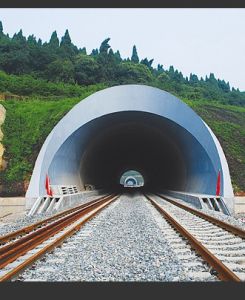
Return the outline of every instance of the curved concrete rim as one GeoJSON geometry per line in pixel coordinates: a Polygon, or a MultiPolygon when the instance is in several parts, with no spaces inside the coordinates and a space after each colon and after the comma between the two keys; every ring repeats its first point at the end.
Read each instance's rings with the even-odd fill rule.
{"type": "Polygon", "coordinates": [[[124,182],[125,184],[129,181],[127,180],[133,180],[137,186],[138,182],[136,178],[132,176],[129,176],[125,178],[124,182]]]}

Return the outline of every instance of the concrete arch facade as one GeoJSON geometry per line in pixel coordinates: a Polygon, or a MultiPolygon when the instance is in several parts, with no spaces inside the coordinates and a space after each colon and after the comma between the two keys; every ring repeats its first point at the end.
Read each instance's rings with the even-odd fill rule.
{"type": "Polygon", "coordinates": [[[45,195],[45,175],[49,175],[51,184],[64,185],[77,185],[82,191],[85,184],[93,184],[96,188],[109,187],[113,180],[123,169],[138,169],[149,185],[153,183],[168,189],[186,192],[215,195],[217,175],[220,169],[221,175],[221,194],[230,210],[233,204],[233,191],[227,162],[220,144],[212,131],[202,119],[188,106],[176,97],[160,89],[142,85],[122,85],[105,89],[95,93],[80,102],[69,111],[52,130],[43,145],[36,161],[26,197],[30,202],[34,202],[36,198],[45,195]]]}

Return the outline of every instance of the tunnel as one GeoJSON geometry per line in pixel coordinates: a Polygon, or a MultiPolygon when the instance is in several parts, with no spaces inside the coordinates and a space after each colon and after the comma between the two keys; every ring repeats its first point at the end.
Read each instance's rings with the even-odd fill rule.
{"type": "Polygon", "coordinates": [[[135,185],[137,187],[143,187],[144,185],[144,179],[141,173],[135,170],[130,169],[125,171],[124,171],[120,174],[119,178],[119,183],[123,186],[127,185],[128,180],[132,181],[135,185]]]}
{"type": "Polygon", "coordinates": [[[56,125],[47,138],[38,156],[27,192],[25,197],[33,202],[35,198],[45,194],[45,177],[47,173],[52,185],[77,186],[81,192],[88,184],[97,189],[115,189],[120,183],[120,177],[123,172],[130,169],[138,171],[143,176],[145,189],[154,190],[160,189],[202,194],[215,195],[218,172],[221,172],[221,195],[229,202],[233,195],[228,165],[224,154],[219,142],[209,127],[190,107],[173,95],[157,88],[143,85],[123,85],[105,89],[95,93],[80,102],[56,125]]]}
{"type": "Polygon", "coordinates": [[[138,184],[137,179],[133,176],[127,176],[129,177],[125,178],[124,182],[124,186],[137,186],[138,184]]]}

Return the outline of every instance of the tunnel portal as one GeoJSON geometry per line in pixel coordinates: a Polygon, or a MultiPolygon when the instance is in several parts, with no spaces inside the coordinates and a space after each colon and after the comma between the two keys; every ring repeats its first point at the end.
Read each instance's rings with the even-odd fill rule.
{"type": "Polygon", "coordinates": [[[124,186],[129,187],[135,187],[139,184],[138,183],[135,177],[131,176],[130,176],[126,178],[124,184],[124,186]]]}
{"type": "Polygon", "coordinates": [[[88,97],[76,105],[55,127],[47,138],[38,156],[26,196],[29,199],[34,199],[45,194],[45,177],[48,173],[52,185],[75,185],[80,190],[84,190],[86,185],[90,185],[97,189],[110,189],[118,187],[121,174],[126,170],[137,170],[144,177],[144,186],[152,190],[162,189],[214,195],[216,189],[217,173],[221,171],[221,195],[230,200],[233,196],[233,192],[227,163],[221,147],[215,135],[200,117],[184,103],[173,95],[159,89],[142,85],[123,85],[102,90],[88,97]]]}
{"type": "Polygon", "coordinates": [[[120,175],[118,179],[119,179],[119,183],[123,186],[127,186],[128,180],[131,181],[131,178],[133,182],[135,187],[143,187],[144,185],[144,179],[141,173],[136,170],[128,170],[124,172],[120,175]]]}

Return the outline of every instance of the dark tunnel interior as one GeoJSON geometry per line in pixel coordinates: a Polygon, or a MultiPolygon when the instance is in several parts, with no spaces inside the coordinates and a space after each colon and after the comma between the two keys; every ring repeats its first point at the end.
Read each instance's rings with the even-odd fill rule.
{"type": "Polygon", "coordinates": [[[82,161],[82,177],[87,182],[92,184],[97,187],[101,187],[114,186],[118,184],[120,180],[120,176],[122,172],[131,169],[135,170],[141,173],[145,181],[145,186],[154,186],[163,183],[166,188],[173,188],[177,185],[180,186],[184,184],[185,165],[180,153],[174,142],[170,139],[160,130],[146,122],[137,122],[137,120],[126,121],[113,126],[100,133],[97,138],[88,145],[87,151],[82,161]]]}
{"type": "Polygon", "coordinates": [[[169,136],[169,127],[174,126],[173,122],[150,114],[138,113],[134,113],[122,113],[116,122],[110,117],[107,121],[108,123],[111,118],[110,122],[111,126],[107,126],[104,130],[99,133],[95,139],[89,143],[86,153],[83,158],[82,163],[82,178],[91,183],[97,187],[102,187],[117,186],[120,180],[121,173],[131,169],[138,171],[144,178],[144,184],[145,188],[155,188],[159,186],[168,189],[173,189],[177,187],[181,190],[184,188],[186,181],[186,167],[180,147],[176,141],[176,136],[169,136]],[[163,126],[158,126],[160,121],[163,126]]]}
{"type": "Polygon", "coordinates": [[[206,172],[212,169],[209,159],[201,146],[191,134],[177,124],[170,120],[154,114],[134,111],[109,114],[94,120],[81,127],[64,143],[54,158],[50,168],[50,172],[57,181],[56,184],[64,184],[64,180],[70,180],[70,184],[78,182],[78,176],[83,190],[85,185],[91,185],[95,188],[113,189],[120,186],[120,178],[123,173],[128,170],[134,170],[139,172],[144,178],[144,188],[153,190],[160,189],[166,189],[182,191],[197,191],[204,190],[205,181],[202,177],[202,169],[206,172]],[[197,164],[194,156],[199,157],[197,164]]]}

